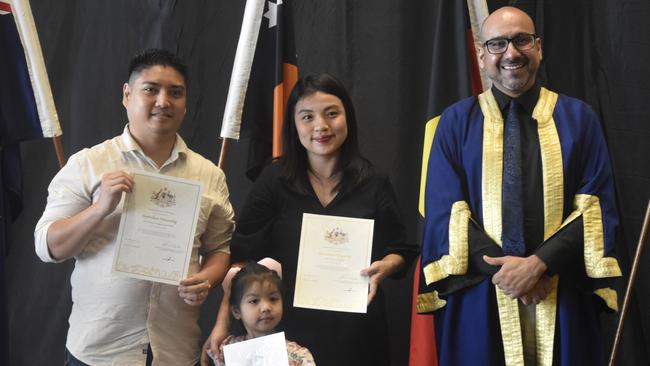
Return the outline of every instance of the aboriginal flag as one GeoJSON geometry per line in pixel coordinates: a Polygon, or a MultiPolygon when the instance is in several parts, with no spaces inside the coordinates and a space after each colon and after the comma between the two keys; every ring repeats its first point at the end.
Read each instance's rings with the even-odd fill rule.
{"type": "MultiPolygon", "coordinates": [[[[428,112],[426,121],[422,163],[419,208],[421,223],[424,218],[424,200],[429,152],[440,116],[446,107],[461,99],[481,92],[483,88],[476,58],[475,41],[472,29],[478,29],[478,25],[487,14],[487,6],[485,1],[468,0],[468,2],[437,0],[431,24],[434,35],[433,53],[431,71],[428,112]]],[[[409,360],[409,366],[438,366],[437,359],[432,302],[432,298],[438,297],[431,290],[427,289],[418,260],[414,277],[409,360]]]]}

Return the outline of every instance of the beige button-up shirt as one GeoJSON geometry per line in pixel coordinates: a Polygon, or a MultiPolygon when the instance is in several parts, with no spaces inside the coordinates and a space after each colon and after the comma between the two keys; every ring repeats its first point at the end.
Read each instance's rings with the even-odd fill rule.
{"type": "MultiPolygon", "coordinates": [[[[110,272],[123,203],[123,198],[115,211],[104,219],[90,238],[86,247],[77,257],[71,280],[73,304],[69,324],[66,347],[76,358],[90,365],[145,365],[147,344],[151,345],[156,365],[193,365],[199,361],[199,345],[201,334],[198,324],[199,308],[185,304],[178,294],[177,287],[128,277],[110,272]]],[[[203,194],[190,263],[190,273],[196,273],[200,268],[199,256],[219,251],[228,253],[231,236],[234,227],[233,214],[224,173],[211,162],[190,150],[178,134],[170,157],[160,168],[145,154],[130,134],[127,125],[122,135],[74,154],[50,183],[46,208],[35,229],[35,249],[40,259],[46,262],[57,262],[50,254],[47,245],[47,232],[50,225],[57,220],[70,217],[90,206],[99,197],[101,178],[104,173],[119,170],[127,171],[142,170],[203,182],[203,194]]]]}

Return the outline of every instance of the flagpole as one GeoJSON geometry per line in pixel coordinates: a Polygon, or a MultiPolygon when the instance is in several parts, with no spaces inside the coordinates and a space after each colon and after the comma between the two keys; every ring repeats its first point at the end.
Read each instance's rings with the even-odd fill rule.
{"type": "Polygon", "coordinates": [[[476,49],[476,45],[481,44],[480,32],[481,26],[489,14],[488,4],[486,0],[467,0],[468,11],[470,18],[471,31],[473,39],[473,44],[469,50],[473,59],[472,64],[475,73],[477,70],[479,75],[478,81],[473,79],[473,84],[479,82],[481,83],[480,93],[490,88],[491,82],[487,76],[485,70],[478,67],[478,57],[476,49]]]}
{"type": "Polygon", "coordinates": [[[61,136],[56,136],[52,139],[56,155],[59,164],[59,168],[63,168],[66,162],[65,155],[63,149],[62,143],[61,136]]]}
{"type": "Polygon", "coordinates": [[[243,21],[235,56],[222,124],[221,133],[222,143],[218,166],[224,171],[229,139],[239,140],[243,107],[249,80],[262,19],[265,2],[264,0],[247,0],[245,5],[243,21]]]}
{"type": "Polygon", "coordinates": [[[65,165],[65,157],[60,136],[62,133],[54,101],[42,51],[31,9],[29,0],[13,0],[11,3],[11,8],[18,33],[24,50],[25,60],[35,100],[42,136],[46,138],[53,138],[53,143],[60,169],[65,165]]]}
{"type": "Polygon", "coordinates": [[[226,159],[229,142],[230,138],[222,138],[222,142],[220,154],[219,155],[218,166],[221,170],[225,172],[225,161],[226,159]]]}
{"type": "Polygon", "coordinates": [[[622,336],[623,328],[629,305],[631,293],[635,285],[639,265],[642,252],[645,245],[650,224],[650,199],[648,203],[644,220],[635,255],[630,276],[628,282],[623,304],[612,350],[609,362],[609,366],[614,366],[619,346],[622,336]]]}

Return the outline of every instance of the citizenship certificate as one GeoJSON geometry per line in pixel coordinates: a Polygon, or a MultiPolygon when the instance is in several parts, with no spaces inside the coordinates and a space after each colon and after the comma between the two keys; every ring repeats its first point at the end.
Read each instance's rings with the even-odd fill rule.
{"type": "Polygon", "coordinates": [[[132,175],[135,182],[132,193],[127,193],[119,227],[112,271],[141,279],[177,285],[181,279],[187,277],[190,259],[202,196],[202,186],[200,182],[136,170],[132,175]]]}
{"type": "Polygon", "coordinates": [[[228,345],[223,346],[224,361],[227,366],[264,366],[289,365],[286,343],[284,332],[280,332],[228,345]]]}
{"type": "Polygon", "coordinates": [[[360,275],[360,271],[370,265],[374,224],[375,220],[333,216],[308,214],[304,213],[303,217],[295,289],[294,306],[298,307],[347,312],[363,313],[367,312],[368,284],[368,277],[360,275]]]}

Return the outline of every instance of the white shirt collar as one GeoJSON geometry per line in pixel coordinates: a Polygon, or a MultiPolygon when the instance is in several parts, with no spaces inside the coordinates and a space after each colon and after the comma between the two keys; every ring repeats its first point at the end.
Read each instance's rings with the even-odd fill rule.
{"type": "MultiPolygon", "coordinates": [[[[130,132],[128,126],[130,125],[127,123],[124,128],[123,132],[120,137],[118,144],[120,151],[124,152],[139,151],[144,157],[145,155],[142,149],[133,137],[130,132]]],[[[187,156],[188,152],[188,148],[181,136],[177,132],[175,143],[169,158],[168,162],[174,161],[179,158],[187,156]]]]}

